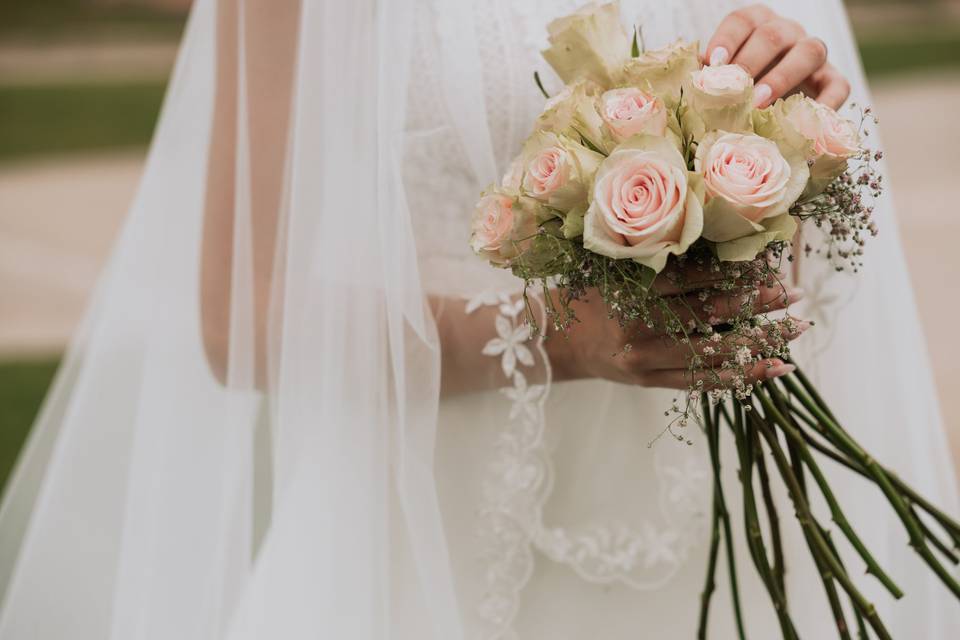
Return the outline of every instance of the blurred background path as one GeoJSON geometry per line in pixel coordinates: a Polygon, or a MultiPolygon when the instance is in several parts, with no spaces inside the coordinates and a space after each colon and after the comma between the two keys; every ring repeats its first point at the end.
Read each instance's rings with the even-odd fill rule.
{"type": "MultiPolygon", "coordinates": [[[[135,190],[189,0],[10,0],[0,8],[0,484],[5,478],[122,221],[135,190]]],[[[960,346],[953,332],[960,306],[952,296],[960,269],[960,254],[953,240],[960,235],[960,221],[952,195],[960,173],[960,3],[956,0],[863,0],[849,3],[874,93],[874,106],[879,115],[901,227],[954,451],[960,461],[960,346]]]]}

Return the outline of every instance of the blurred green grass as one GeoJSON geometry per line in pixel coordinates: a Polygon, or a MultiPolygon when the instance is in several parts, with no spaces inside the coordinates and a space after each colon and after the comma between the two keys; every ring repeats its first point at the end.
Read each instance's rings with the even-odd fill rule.
{"type": "Polygon", "coordinates": [[[894,31],[884,30],[880,32],[859,35],[859,48],[868,77],[874,79],[902,74],[960,68],[960,25],[945,25],[940,27],[920,28],[912,28],[894,31]]]}
{"type": "Polygon", "coordinates": [[[88,0],[4,0],[0,5],[0,38],[36,41],[59,40],[81,36],[85,38],[114,38],[120,33],[143,37],[178,38],[183,28],[185,15],[181,12],[158,9],[143,3],[129,2],[92,2],[88,0]]]}
{"type": "Polygon", "coordinates": [[[0,363],[0,488],[6,483],[20,449],[38,411],[42,400],[57,368],[59,362],[53,358],[34,361],[21,361],[0,363]]]}
{"type": "Polygon", "coordinates": [[[162,81],[135,83],[83,83],[48,85],[0,86],[0,161],[57,153],[135,147],[143,147],[149,143],[162,100],[165,86],[162,81]]]}

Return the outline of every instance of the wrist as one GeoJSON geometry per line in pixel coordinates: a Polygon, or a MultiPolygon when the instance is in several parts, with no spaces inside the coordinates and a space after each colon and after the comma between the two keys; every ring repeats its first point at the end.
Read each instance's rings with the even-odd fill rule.
{"type": "Polygon", "coordinates": [[[585,377],[574,343],[575,339],[570,332],[557,329],[549,318],[546,324],[543,345],[549,359],[553,381],[560,381],[577,379],[585,377]]]}

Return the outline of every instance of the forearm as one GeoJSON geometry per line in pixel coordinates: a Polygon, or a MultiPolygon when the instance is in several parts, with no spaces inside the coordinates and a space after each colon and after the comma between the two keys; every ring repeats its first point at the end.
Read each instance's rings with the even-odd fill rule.
{"type": "MultiPolygon", "coordinates": [[[[501,366],[501,358],[483,354],[484,345],[497,336],[494,325],[500,310],[498,305],[483,305],[467,314],[465,300],[432,295],[429,300],[436,322],[441,346],[441,370],[442,394],[449,395],[498,388],[508,384],[501,366]]],[[[570,344],[564,335],[549,332],[543,342],[554,380],[564,380],[579,377],[570,362],[570,344]]],[[[537,336],[533,335],[528,346],[532,350],[537,336]]]]}
{"type": "Polygon", "coordinates": [[[230,377],[231,292],[240,286],[252,289],[254,336],[254,372],[247,372],[261,389],[265,385],[268,313],[272,288],[282,285],[273,270],[280,217],[292,83],[295,64],[298,5],[257,0],[249,3],[220,2],[217,9],[216,72],[203,227],[201,273],[201,319],[203,343],[213,374],[223,384],[234,384],[230,377]],[[246,223],[236,215],[237,194],[249,201],[250,264],[236,270],[234,251],[236,225],[246,223]],[[242,125],[247,131],[249,174],[237,174],[237,130],[242,125]],[[239,25],[244,24],[246,96],[238,92],[239,25]],[[246,122],[238,121],[238,100],[246,100],[246,122]],[[235,277],[252,274],[251,281],[234,282],[235,277]],[[241,22],[240,10],[246,11],[241,22]]]}

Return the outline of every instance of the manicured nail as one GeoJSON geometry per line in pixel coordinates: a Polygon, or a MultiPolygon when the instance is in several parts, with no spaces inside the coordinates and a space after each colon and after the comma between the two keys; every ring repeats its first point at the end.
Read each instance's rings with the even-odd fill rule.
{"type": "Polygon", "coordinates": [[[769,367],[765,370],[766,378],[768,379],[772,379],[786,375],[796,370],[796,365],[779,362],[779,363],[769,367]]]}
{"type": "Polygon", "coordinates": [[[725,65],[729,60],[729,51],[724,47],[718,45],[711,53],[709,60],[709,65],[712,66],[725,65]]]}
{"type": "Polygon", "coordinates": [[[789,290],[787,296],[787,302],[786,300],[788,306],[801,300],[807,295],[804,289],[797,287],[789,290]]]}
{"type": "Polygon", "coordinates": [[[760,83],[754,87],[754,106],[759,107],[768,101],[772,94],[772,90],[769,85],[760,83]]]}

